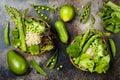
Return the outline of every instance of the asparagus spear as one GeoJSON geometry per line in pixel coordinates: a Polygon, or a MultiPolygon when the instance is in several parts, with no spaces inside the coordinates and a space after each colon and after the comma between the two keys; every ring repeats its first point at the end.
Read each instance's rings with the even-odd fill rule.
{"type": "Polygon", "coordinates": [[[5,6],[6,10],[13,21],[14,21],[19,32],[19,36],[21,44],[21,46],[20,47],[23,52],[27,51],[26,50],[25,38],[24,29],[23,31],[23,26],[24,26],[22,21],[22,17],[18,10],[16,8],[5,6]]]}

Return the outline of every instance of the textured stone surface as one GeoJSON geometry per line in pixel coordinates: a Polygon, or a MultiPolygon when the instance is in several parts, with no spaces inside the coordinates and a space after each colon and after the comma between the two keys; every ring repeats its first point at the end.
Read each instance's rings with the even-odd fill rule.
{"type": "MultiPolygon", "coordinates": [[[[94,73],[86,72],[79,70],[72,66],[67,55],[65,51],[65,49],[68,45],[63,44],[59,42],[56,43],[58,43],[57,45],[59,48],[59,57],[57,65],[58,67],[61,63],[63,65],[63,69],[59,71],[55,70],[57,69],[49,70],[49,69],[45,67],[45,63],[48,58],[50,57],[50,53],[42,55],[43,56],[36,56],[34,57],[37,61],[43,67],[49,76],[45,77],[37,73],[35,70],[31,69],[31,71],[28,75],[22,76],[17,76],[11,73],[11,72],[8,67],[6,59],[6,55],[8,50],[14,48],[11,46],[9,47],[4,44],[3,36],[3,32],[6,21],[10,21],[11,23],[10,27],[11,29],[14,28],[15,25],[10,18],[6,12],[4,6],[6,5],[10,6],[15,7],[20,11],[26,8],[29,8],[29,14],[28,12],[27,16],[34,16],[38,17],[38,16],[30,5],[31,4],[36,4],[47,5],[51,7],[52,7],[52,4],[55,4],[58,8],[54,15],[50,15],[48,14],[51,19],[52,20],[48,23],[53,27],[53,25],[56,20],[60,20],[59,15],[59,9],[62,5],[67,4],[72,4],[75,8],[79,7],[80,9],[83,4],[83,6],[85,5],[89,2],[91,2],[91,12],[95,17],[96,21],[94,27],[94,28],[103,30],[101,25],[101,21],[97,14],[100,9],[102,9],[102,7],[103,1],[107,1],[108,0],[1,0],[0,3],[0,80],[120,80],[120,44],[119,46],[120,40],[120,34],[112,35],[111,37],[114,39],[117,46],[117,54],[115,59],[112,59],[110,68],[106,74],[98,74],[94,73]]],[[[84,25],[79,23],[79,18],[80,17],[76,16],[73,21],[69,22],[70,23],[65,23],[66,26],[70,36],[70,38],[69,42],[71,42],[74,37],[79,34],[83,33],[86,29],[86,27],[88,27],[90,20],[89,20],[87,24],[84,25]]],[[[120,5],[120,1],[118,0],[112,0],[116,3],[120,5]]],[[[27,59],[29,60],[29,56],[27,59]]]]}

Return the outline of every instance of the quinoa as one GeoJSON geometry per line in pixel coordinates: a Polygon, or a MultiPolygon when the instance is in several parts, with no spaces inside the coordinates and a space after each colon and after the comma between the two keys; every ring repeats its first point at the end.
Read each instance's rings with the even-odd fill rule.
{"type": "Polygon", "coordinates": [[[41,36],[39,34],[31,32],[30,30],[28,33],[27,32],[25,38],[27,46],[30,46],[36,44],[36,45],[40,43],[41,41],[41,36]]]}

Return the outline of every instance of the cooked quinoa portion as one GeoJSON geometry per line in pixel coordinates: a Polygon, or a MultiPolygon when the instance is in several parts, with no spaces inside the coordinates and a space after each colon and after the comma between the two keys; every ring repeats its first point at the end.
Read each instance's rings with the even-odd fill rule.
{"type": "Polygon", "coordinates": [[[26,35],[25,39],[26,41],[27,46],[30,46],[36,44],[36,45],[40,43],[41,41],[41,36],[39,34],[31,32],[30,30],[26,35]]]}

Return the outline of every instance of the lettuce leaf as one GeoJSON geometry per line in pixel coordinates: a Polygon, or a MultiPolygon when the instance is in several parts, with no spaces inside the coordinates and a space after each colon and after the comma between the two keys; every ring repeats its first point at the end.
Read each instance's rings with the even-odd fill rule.
{"type": "Polygon", "coordinates": [[[106,72],[109,68],[110,56],[111,55],[106,55],[108,56],[101,57],[103,58],[99,60],[101,61],[97,62],[95,69],[96,72],[100,73],[104,72],[102,73],[106,73],[106,72]]]}
{"type": "Polygon", "coordinates": [[[82,37],[82,35],[80,35],[76,37],[74,42],[67,47],[66,50],[69,55],[70,56],[74,57],[78,57],[80,52],[80,44],[82,37]]]}
{"type": "Polygon", "coordinates": [[[103,21],[102,26],[103,24],[104,29],[111,32],[116,33],[120,32],[120,22],[119,24],[120,20],[120,6],[119,6],[114,3],[110,1],[106,3],[102,6],[104,7],[102,11],[98,13],[100,14],[99,15],[103,21]]]}

